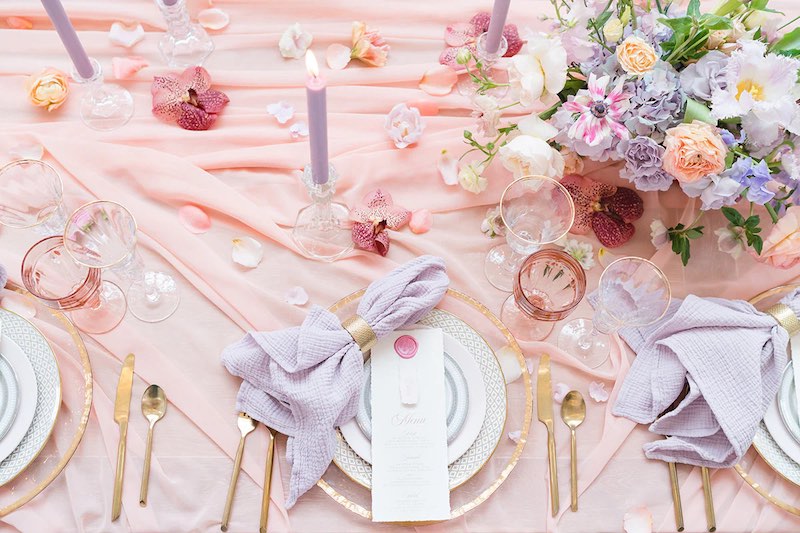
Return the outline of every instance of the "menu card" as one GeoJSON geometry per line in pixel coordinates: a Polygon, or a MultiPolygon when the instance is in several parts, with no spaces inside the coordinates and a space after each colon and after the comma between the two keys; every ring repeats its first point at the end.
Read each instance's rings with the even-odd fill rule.
{"type": "Polygon", "coordinates": [[[445,394],[443,337],[441,329],[425,329],[397,331],[385,337],[371,351],[372,445],[372,521],[381,522],[443,520],[450,516],[445,394]]]}

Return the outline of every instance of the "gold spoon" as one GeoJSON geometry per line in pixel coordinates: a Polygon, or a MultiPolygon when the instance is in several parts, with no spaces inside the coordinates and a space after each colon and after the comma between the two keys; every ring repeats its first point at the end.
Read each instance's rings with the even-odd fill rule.
{"type": "Polygon", "coordinates": [[[571,434],[571,510],[574,512],[578,510],[577,475],[577,457],[576,428],[584,421],[586,413],[586,407],[585,402],[580,392],[573,390],[564,397],[561,408],[561,417],[565,424],[569,427],[571,434]]]}
{"type": "Polygon", "coordinates": [[[221,526],[221,531],[226,532],[228,529],[228,525],[231,513],[232,505],[242,461],[246,436],[256,429],[257,422],[245,413],[239,413],[237,423],[241,436],[235,459],[233,470],[227,495],[221,526]]]}
{"type": "Polygon", "coordinates": [[[145,457],[140,494],[140,504],[143,508],[147,503],[153,436],[154,426],[165,414],[167,407],[167,398],[162,388],[157,385],[153,384],[146,389],[142,397],[141,407],[143,416],[149,421],[149,426],[146,446],[145,457]]]}

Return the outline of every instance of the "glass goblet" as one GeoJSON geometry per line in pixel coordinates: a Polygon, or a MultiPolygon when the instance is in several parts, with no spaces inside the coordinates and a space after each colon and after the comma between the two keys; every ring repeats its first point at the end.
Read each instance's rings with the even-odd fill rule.
{"type": "Polygon", "coordinates": [[[112,201],[95,201],[78,208],[68,219],[64,234],[65,249],[78,263],[95,268],[106,268],[113,267],[120,276],[130,283],[127,293],[128,308],[135,317],[146,322],[158,322],[164,320],[173,314],[179,305],[180,298],[177,284],[171,276],[165,273],[146,270],[143,262],[136,249],[136,223],[131,213],[122,205],[112,201]]]}
{"type": "Polygon", "coordinates": [[[60,235],[63,230],[65,219],[63,204],[63,186],[60,176],[52,166],[39,160],[22,159],[10,163],[0,168],[0,220],[0,224],[14,228],[32,228],[38,233],[44,236],[60,235]]]}
{"type": "Polygon", "coordinates": [[[643,327],[654,323],[661,319],[667,311],[671,300],[671,291],[668,279],[658,267],[648,260],[636,257],[623,257],[609,264],[601,275],[596,295],[595,312],[592,320],[582,318],[571,321],[561,330],[558,341],[559,348],[582,361],[590,368],[597,368],[605,362],[610,352],[610,335],[623,327],[643,327]]]}
{"type": "Polygon", "coordinates": [[[126,313],[126,301],[122,290],[115,284],[102,280],[100,269],[78,264],[65,250],[62,236],[50,236],[33,245],[26,254],[22,263],[22,281],[28,291],[49,307],[70,312],[70,316],[76,327],[85,332],[95,334],[108,332],[120,323],[126,313]]]}
{"type": "Polygon", "coordinates": [[[573,257],[563,251],[547,249],[536,252],[525,259],[518,273],[513,293],[504,303],[501,312],[501,318],[515,337],[521,341],[529,341],[542,340],[550,334],[556,322],[568,316],[583,298],[586,288],[586,279],[584,269],[573,257]]]}
{"type": "Polygon", "coordinates": [[[559,182],[544,176],[524,176],[511,183],[502,194],[500,205],[501,218],[506,228],[506,244],[496,246],[489,251],[484,263],[486,277],[492,285],[501,290],[511,292],[520,266],[526,257],[540,249],[546,244],[553,243],[567,234],[574,220],[575,208],[569,192],[559,182]]]}

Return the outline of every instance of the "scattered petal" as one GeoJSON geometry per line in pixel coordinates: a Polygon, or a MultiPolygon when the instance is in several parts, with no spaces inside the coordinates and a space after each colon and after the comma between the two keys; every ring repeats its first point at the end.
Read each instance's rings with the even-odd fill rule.
{"type": "Polygon", "coordinates": [[[304,31],[298,22],[288,27],[279,39],[279,49],[283,58],[299,59],[303,57],[313,40],[313,36],[309,33],[304,31]]]}
{"type": "Polygon", "coordinates": [[[427,209],[420,209],[412,212],[409,222],[409,226],[412,232],[416,234],[420,234],[428,232],[431,229],[433,220],[431,211],[427,209]]]}
{"type": "Polygon", "coordinates": [[[309,297],[307,293],[304,288],[299,286],[295,286],[287,291],[284,296],[284,301],[288,304],[298,306],[303,306],[309,301],[309,297]]]}
{"type": "Polygon", "coordinates": [[[501,367],[506,383],[509,384],[515,381],[521,377],[522,373],[517,355],[518,355],[517,350],[508,345],[507,345],[498,350],[496,355],[501,367]]]}
{"type": "Polygon", "coordinates": [[[279,124],[285,124],[294,117],[295,110],[292,105],[283,101],[278,102],[267,105],[267,112],[274,117],[275,117],[279,124]]]}
{"type": "Polygon", "coordinates": [[[475,28],[473,24],[467,23],[456,23],[446,26],[444,39],[446,44],[451,47],[461,47],[474,42],[475,36],[475,28]]]}
{"type": "Polygon", "coordinates": [[[419,84],[420,89],[433,96],[444,96],[450,93],[453,87],[457,82],[458,76],[455,70],[451,67],[447,65],[437,65],[427,70],[420,81],[419,84]]]}
{"type": "Polygon", "coordinates": [[[198,234],[206,233],[211,228],[211,219],[203,210],[196,206],[192,205],[187,205],[180,208],[178,214],[180,220],[183,224],[191,233],[198,234]]]}
{"type": "Polygon", "coordinates": [[[598,261],[604,268],[619,258],[619,257],[611,252],[605,247],[601,247],[598,251],[598,261]]]}
{"type": "Polygon", "coordinates": [[[450,186],[459,184],[458,174],[459,170],[458,165],[458,158],[449,156],[446,150],[442,150],[442,155],[437,164],[438,170],[445,184],[450,186]]]}
{"type": "Polygon", "coordinates": [[[114,22],[109,32],[109,38],[113,44],[128,48],[132,47],[145,38],[145,33],[142,25],[138,23],[134,25],[126,25],[120,22],[114,22]]]}
{"type": "Polygon", "coordinates": [[[337,70],[344,69],[349,63],[351,59],[351,49],[344,45],[338,43],[334,43],[329,46],[326,51],[326,62],[330,69],[337,70]]]}
{"type": "Polygon", "coordinates": [[[623,526],[625,533],[652,533],[652,515],[648,508],[643,506],[625,513],[623,520],[623,526]]]}
{"type": "Polygon", "coordinates": [[[526,366],[529,373],[529,374],[533,374],[535,370],[535,365],[533,360],[526,358],[526,366]]]}
{"type": "Polygon", "coordinates": [[[434,101],[427,99],[422,99],[420,100],[416,100],[408,101],[407,104],[410,107],[417,108],[422,116],[435,116],[439,114],[440,109],[438,104],[434,101]]]}
{"type": "Polygon", "coordinates": [[[149,64],[144,58],[137,56],[129,56],[125,57],[112,57],[112,67],[115,79],[127,79],[133,77],[137,72],[145,67],[149,66],[149,64]]]}
{"type": "Polygon", "coordinates": [[[10,29],[27,30],[33,28],[33,24],[30,20],[20,17],[15,16],[11,16],[6,18],[6,23],[10,29]]]}
{"type": "Polygon", "coordinates": [[[553,397],[555,402],[561,404],[563,399],[566,395],[571,389],[569,386],[563,383],[557,383],[553,389],[553,397]]]}
{"type": "Polygon", "coordinates": [[[241,265],[248,268],[254,268],[259,265],[263,258],[263,249],[260,242],[250,237],[239,237],[232,240],[233,247],[232,250],[232,260],[241,265]]]}
{"type": "Polygon", "coordinates": [[[293,139],[298,139],[302,137],[307,137],[309,134],[308,123],[301,121],[293,123],[289,128],[289,131],[293,139]]]}
{"type": "Polygon", "coordinates": [[[31,144],[25,144],[17,145],[11,148],[8,153],[12,159],[23,159],[42,160],[44,153],[44,147],[36,142],[31,144]]]}
{"type": "Polygon", "coordinates": [[[9,291],[5,295],[0,302],[0,306],[25,318],[30,319],[36,317],[36,307],[34,302],[30,298],[18,293],[9,291]]]}
{"type": "Polygon", "coordinates": [[[595,401],[599,403],[608,401],[609,396],[609,392],[605,388],[605,383],[593,381],[589,386],[589,394],[591,398],[595,401]]]}
{"type": "Polygon", "coordinates": [[[508,437],[513,443],[518,444],[520,440],[521,436],[521,430],[517,430],[508,433],[508,437]]]}
{"type": "Polygon", "coordinates": [[[213,30],[219,30],[224,28],[230,23],[230,18],[227,13],[218,8],[211,8],[209,9],[205,9],[199,12],[197,16],[198,23],[205,28],[213,30]]]}

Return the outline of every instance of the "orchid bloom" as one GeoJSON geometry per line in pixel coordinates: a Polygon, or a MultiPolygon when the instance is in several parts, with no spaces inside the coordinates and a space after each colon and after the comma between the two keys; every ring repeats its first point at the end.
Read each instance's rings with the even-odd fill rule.
{"type": "Polygon", "coordinates": [[[207,130],[215,122],[217,115],[226,106],[229,101],[228,97],[222,92],[211,89],[211,79],[209,74],[203,67],[196,66],[185,69],[178,77],[172,74],[165,76],[155,76],[151,87],[152,99],[152,111],[154,115],[163,120],[176,123],[181,127],[188,130],[207,130]]]}
{"type": "Polygon", "coordinates": [[[350,212],[350,216],[353,221],[352,234],[352,239],[356,247],[368,251],[376,252],[382,256],[387,254],[389,246],[389,237],[386,229],[399,229],[409,221],[411,215],[410,211],[402,207],[394,205],[391,195],[379,189],[377,189],[364,197],[363,203],[355,206],[350,212]]]}
{"type": "Polygon", "coordinates": [[[581,115],[571,127],[568,133],[571,138],[581,140],[590,146],[597,146],[612,135],[624,140],[629,138],[630,134],[622,121],[623,114],[627,111],[629,95],[623,92],[623,84],[619,83],[607,96],[606,91],[610,80],[609,76],[596,77],[593,72],[588,79],[588,89],[579,90],[574,99],[563,104],[564,109],[581,115]]]}

